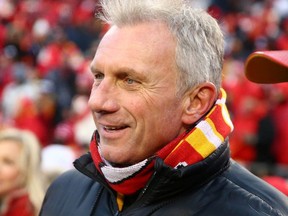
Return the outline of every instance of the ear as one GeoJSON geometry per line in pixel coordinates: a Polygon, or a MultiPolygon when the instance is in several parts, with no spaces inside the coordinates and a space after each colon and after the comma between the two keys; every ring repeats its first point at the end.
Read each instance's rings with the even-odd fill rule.
{"type": "Polygon", "coordinates": [[[186,93],[184,97],[182,121],[185,125],[190,125],[196,122],[197,121],[205,114],[209,111],[215,102],[217,98],[217,91],[215,85],[209,82],[206,82],[201,84],[187,92],[186,93]]]}

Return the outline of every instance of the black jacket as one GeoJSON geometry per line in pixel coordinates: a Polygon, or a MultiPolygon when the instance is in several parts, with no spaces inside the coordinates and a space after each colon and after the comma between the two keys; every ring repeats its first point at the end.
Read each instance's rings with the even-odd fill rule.
{"type": "Polygon", "coordinates": [[[230,159],[229,146],[224,144],[202,162],[176,170],[165,165],[161,159],[157,159],[155,166],[155,173],[146,186],[137,196],[132,204],[121,212],[118,211],[115,194],[107,185],[101,175],[97,172],[89,153],[83,156],[75,162],[75,166],[82,174],[74,170],[63,174],[49,188],[44,201],[40,215],[43,216],[87,216],[91,215],[104,216],[116,215],[135,216],[189,216],[193,215],[202,216],[215,216],[219,215],[224,216],[273,216],[288,216],[288,204],[287,197],[280,193],[264,182],[230,159]]]}

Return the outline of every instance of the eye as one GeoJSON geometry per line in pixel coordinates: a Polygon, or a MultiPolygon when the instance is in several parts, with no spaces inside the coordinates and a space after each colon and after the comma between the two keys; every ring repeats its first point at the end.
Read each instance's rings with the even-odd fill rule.
{"type": "Polygon", "coordinates": [[[121,83],[123,84],[123,88],[128,89],[126,90],[132,91],[139,90],[141,88],[142,84],[138,79],[134,79],[133,77],[127,77],[123,79],[121,83]]]}
{"type": "Polygon", "coordinates": [[[101,82],[104,78],[104,74],[102,73],[95,73],[94,76],[94,83],[96,86],[100,85],[101,82]]]}
{"type": "Polygon", "coordinates": [[[16,164],[16,163],[13,159],[9,158],[4,158],[3,163],[4,161],[4,165],[5,164],[8,166],[15,166],[16,164]]]}
{"type": "Polygon", "coordinates": [[[125,79],[126,83],[130,85],[135,83],[136,81],[130,78],[127,78],[125,79]]]}
{"type": "Polygon", "coordinates": [[[95,80],[102,80],[104,78],[104,74],[100,73],[96,73],[94,76],[95,80]]]}

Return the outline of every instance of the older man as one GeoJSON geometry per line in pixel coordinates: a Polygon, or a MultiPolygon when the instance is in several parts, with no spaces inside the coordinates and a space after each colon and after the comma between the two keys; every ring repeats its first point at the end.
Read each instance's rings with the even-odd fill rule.
{"type": "Polygon", "coordinates": [[[41,216],[56,215],[170,215],[288,215],[288,203],[286,197],[230,159],[228,138],[233,128],[225,105],[226,93],[221,87],[222,63],[224,50],[223,35],[216,21],[205,11],[194,9],[188,1],[176,0],[102,0],[101,4],[103,9],[103,18],[112,26],[101,41],[91,64],[91,70],[95,79],[89,102],[97,129],[92,139],[89,153],[83,156],[74,163],[77,170],[64,174],[53,183],[47,193],[41,212],[41,216]]]}

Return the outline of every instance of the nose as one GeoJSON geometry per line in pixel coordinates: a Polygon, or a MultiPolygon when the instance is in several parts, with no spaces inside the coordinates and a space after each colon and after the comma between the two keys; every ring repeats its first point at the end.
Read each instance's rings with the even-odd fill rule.
{"type": "Polygon", "coordinates": [[[98,86],[93,85],[90,95],[89,99],[88,104],[90,108],[93,112],[102,113],[111,113],[116,112],[119,108],[120,107],[118,102],[117,87],[111,82],[105,79],[104,78],[98,86]]]}

